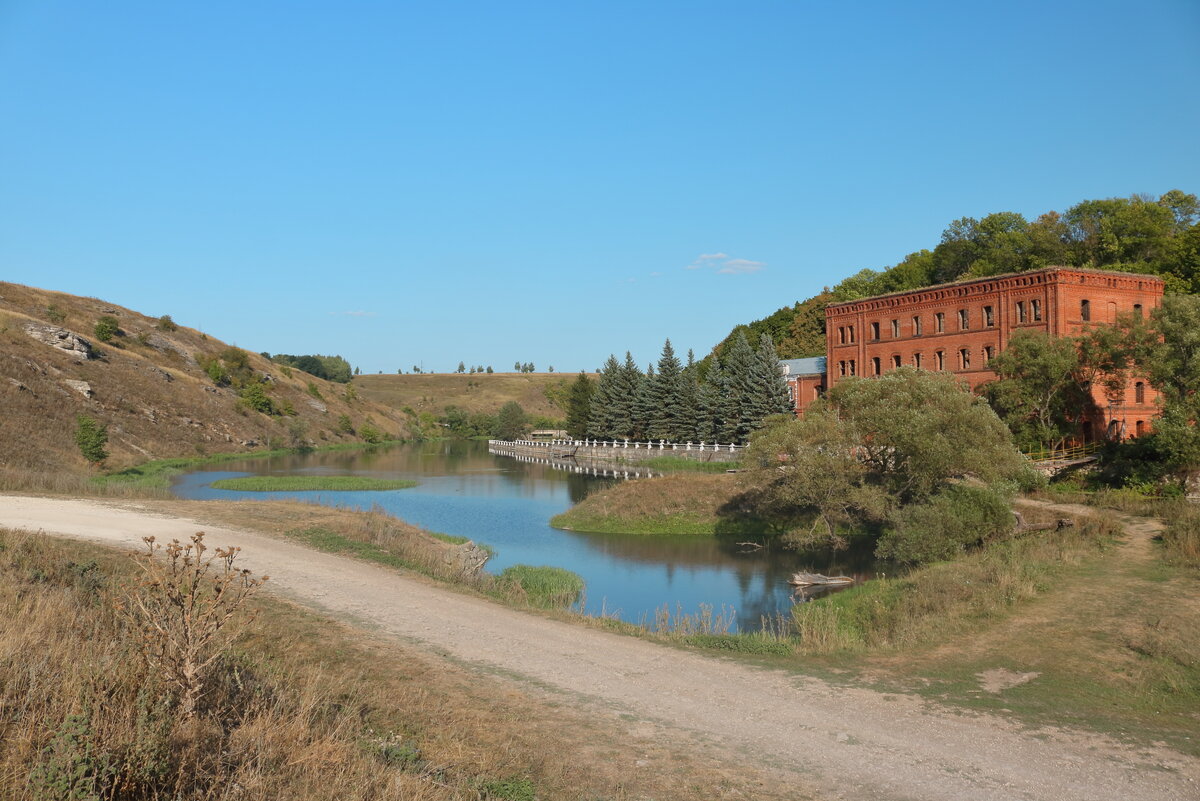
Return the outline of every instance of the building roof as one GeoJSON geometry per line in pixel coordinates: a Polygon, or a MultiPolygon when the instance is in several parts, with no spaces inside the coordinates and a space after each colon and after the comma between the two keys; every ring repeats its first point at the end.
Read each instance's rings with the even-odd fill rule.
{"type": "Polygon", "coordinates": [[[826,368],[826,356],[784,360],[779,360],[780,368],[784,375],[824,375],[826,368]]]}
{"type": "Polygon", "coordinates": [[[1065,272],[1069,272],[1142,279],[1164,284],[1164,279],[1160,276],[1148,274],[1090,268],[1061,266],[1052,266],[1044,268],[1019,272],[1013,272],[981,277],[966,278],[919,288],[863,297],[852,300],[827,304],[826,310],[864,302],[925,292],[950,287],[1001,280],[1014,277],[1065,272]]]}

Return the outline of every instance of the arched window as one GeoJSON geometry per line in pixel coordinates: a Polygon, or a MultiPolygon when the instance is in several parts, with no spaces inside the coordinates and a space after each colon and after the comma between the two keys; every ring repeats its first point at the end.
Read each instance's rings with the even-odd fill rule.
{"type": "Polygon", "coordinates": [[[970,369],[970,350],[967,348],[961,348],[959,352],[960,365],[961,369],[970,369]]]}
{"type": "Polygon", "coordinates": [[[1145,404],[1145,384],[1139,381],[1135,383],[1135,403],[1140,404],[1145,404]]]}
{"type": "Polygon", "coordinates": [[[1091,309],[1089,300],[1083,299],[1080,303],[1080,316],[1082,321],[1086,322],[1091,320],[1091,309]]]}
{"type": "Polygon", "coordinates": [[[873,357],[871,361],[872,363],[872,374],[876,376],[881,375],[881,361],[879,357],[873,357]]]}

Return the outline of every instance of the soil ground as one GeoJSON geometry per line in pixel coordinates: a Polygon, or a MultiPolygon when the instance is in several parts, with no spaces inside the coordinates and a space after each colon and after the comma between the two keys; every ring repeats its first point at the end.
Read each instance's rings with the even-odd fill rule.
{"type": "MultiPolygon", "coordinates": [[[[770,778],[753,797],[781,796],[832,799],[1074,799],[1124,801],[1132,795],[1181,800],[1200,796],[1200,760],[1164,745],[1134,746],[1089,731],[1047,726],[1033,730],[1001,714],[955,710],[913,691],[886,692],[862,686],[843,686],[787,671],[746,665],[529,614],[435,585],[421,577],[333,556],[247,531],[206,527],[191,519],[156,512],[145,505],[0,495],[0,525],[38,530],[127,547],[139,547],[142,537],[182,538],[203,527],[212,545],[241,545],[248,568],[270,574],[273,592],[386,637],[397,637],[426,653],[475,670],[483,680],[511,683],[612,724],[608,731],[655,738],[702,749],[731,767],[732,780],[742,772],[770,778]]],[[[975,679],[980,693],[1001,696],[1039,682],[1005,673],[975,679]]],[[[1149,528],[1123,545],[1134,553],[1150,535],[1149,528]]],[[[721,788],[709,787],[710,798],[733,795],[721,788]]],[[[1023,615],[1047,615],[1034,604],[1023,615]]]]}

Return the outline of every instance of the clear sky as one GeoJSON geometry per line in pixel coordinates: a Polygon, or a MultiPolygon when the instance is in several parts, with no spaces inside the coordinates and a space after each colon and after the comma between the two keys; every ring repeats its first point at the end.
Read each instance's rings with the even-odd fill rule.
{"type": "Polygon", "coordinates": [[[452,370],[460,360],[508,371],[516,360],[564,371],[597,368],[610,352],[631,349],[642,364],[657,358],[664,337],[703,356],[736,323],[762,317],[864,267],[881,268],[936,242],[951,219],[1007,210],[1034,216],[1089,198],[1200,189],[1200,1],[972,2],[571,1],[401,2],[0,0],[0,278],[107,300],[196,327],[254,351],[341,354],[364,371],[452,370]]]}

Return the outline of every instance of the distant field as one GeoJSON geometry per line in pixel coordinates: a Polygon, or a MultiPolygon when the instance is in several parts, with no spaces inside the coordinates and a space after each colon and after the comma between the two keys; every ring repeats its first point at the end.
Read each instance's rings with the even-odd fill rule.
{"type": "Polygon", "coordinates": [[[381,374],[355,376],[353,384],[365,398],[395,409],[407,406],[419,412],[426,411],[439,414],[448,406],[455,406],[468,412],[494,413],[508,401],[517,401],[529,415],[563,419],[565,412],[550,402],[545,393],[545,388],[569,383],[577,375],[572,373],[483,373],[479,374],[381,374]]]}

